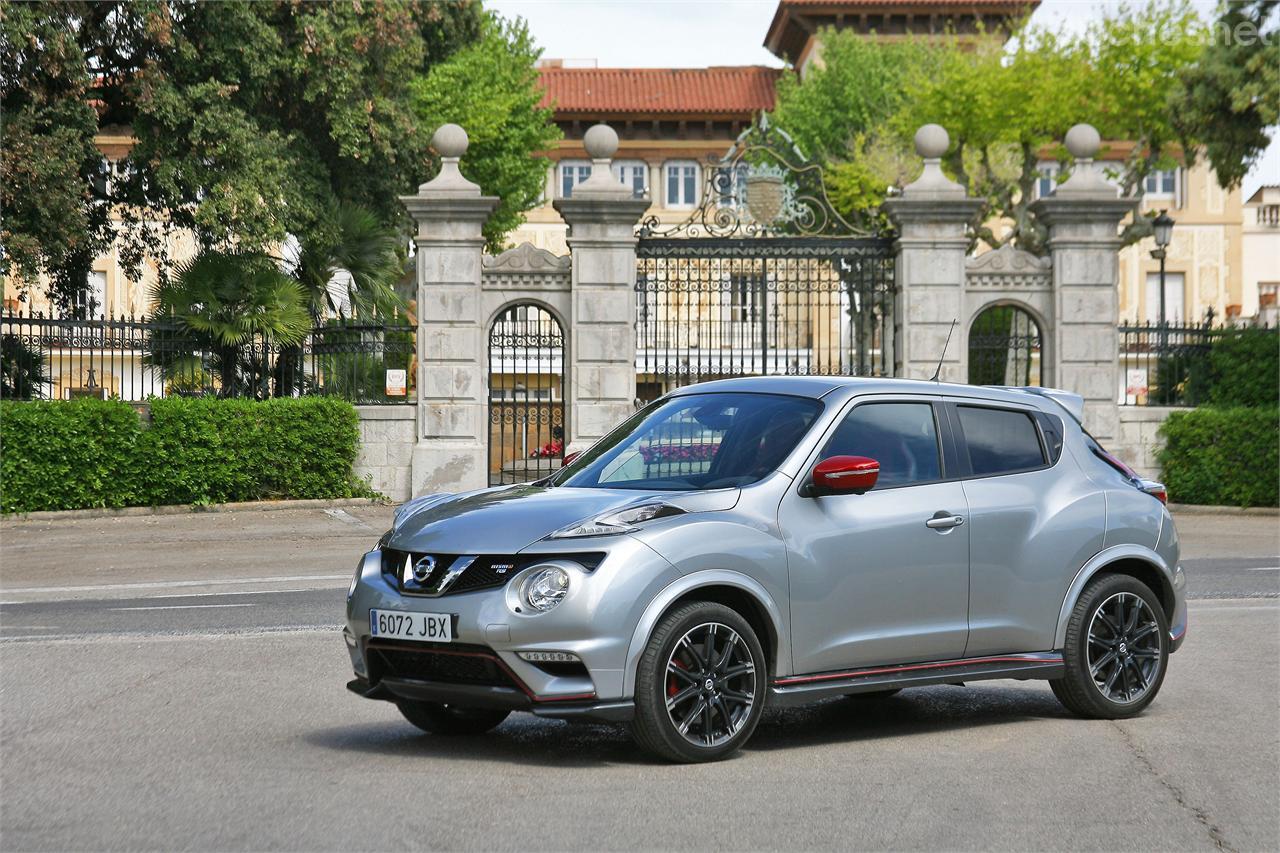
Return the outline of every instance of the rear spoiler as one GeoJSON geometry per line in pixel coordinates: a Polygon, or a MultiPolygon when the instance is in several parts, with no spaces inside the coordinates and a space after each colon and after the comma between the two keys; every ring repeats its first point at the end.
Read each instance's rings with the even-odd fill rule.
{"type": "Polygon", "coordinates": [[[1068,413],[1078,424],[1082,424],[1084,413],[1084,400],[1081,395],[1064,390],[1031,386],[996,386],[1008,390],[1018,391],[1032,394],[1049,399],[1056,403],[1068,413]]]}

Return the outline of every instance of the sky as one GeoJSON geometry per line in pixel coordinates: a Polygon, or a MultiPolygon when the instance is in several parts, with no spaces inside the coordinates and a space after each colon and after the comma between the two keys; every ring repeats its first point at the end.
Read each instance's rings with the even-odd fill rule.
{"type": "MultiPolygon", "coordinates": [[[[487,0],[485,5],[506,17],[524,17],[545,58],[594,61],[601,67],[695,67],[750,64],[783,65],[761,44],[777,6],[777,0],[487,0]]],[[[1082,31],[1091,20],[1120,5],[1120,0],[1043,0],[1033,17],[1034,23],[1082,31]]],[[[1280,184],[1280,132],[1273,132],[1270,148],[1244,181],[1245,199],[1262,183],[1280,184]]],[[[1216,0],[1193,0],[1192,4],[1207,21],[1212,18],[1216,0]]]]}

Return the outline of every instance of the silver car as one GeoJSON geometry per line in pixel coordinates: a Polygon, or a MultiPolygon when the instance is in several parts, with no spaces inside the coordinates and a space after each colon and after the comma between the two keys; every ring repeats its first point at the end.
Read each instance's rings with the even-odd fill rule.
{"type": "Polygon", "coordinates": [[[1061,702],[1082,717],[1113,718],[1135,715],[1155,698],[1188,621],[1177,535],[1160,485],[1140,479],[1081,429],[1081,398],[1039,388],[1003,389],[915,381],[826,377],[771,377],[717,381],[680,389],[648,405],[553,476],[534,483],[413,499],[398,509],[393,526],[361,560],[349,591],[345,639],[356,676],[347,687],[365,697],[393,702],[412,724],[439,735],[487,732],[516,710],[547,717],[628,722],[641,746],[671,761],[705,761],[725,757],[746,743],[765,710],[841,695],[886,696],[908,687],[993,679],[1046,679],[1061,702]]]}

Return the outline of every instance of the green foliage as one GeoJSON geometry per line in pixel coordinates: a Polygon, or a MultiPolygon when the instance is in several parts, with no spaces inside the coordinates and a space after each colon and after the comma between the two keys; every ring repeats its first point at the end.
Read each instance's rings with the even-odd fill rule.
{"type": "Polygon", "coordinates": [[[1210,350],[1208,362],[1208,399],[1211,404],[1221,406],[1273,407],[1280,404],[1280,333],[1275,329],[1243,328],[1222,331],[1216,335],[1210,350]]]}
{"type": "Polygon", "coordinates": [[[1223,408],[1205,407],[1172,413],[1160,429],[1167,442],[1159,457],[1163,478],[1172,500],[1183,503],[1242,506],[1278,506],[1277,472],[1280,468],[1280,410],[1274,403],[1269,406],[1255,408],[1241,407],[1223,408]]]}
{"type": "MultiPolygon", "coordinates": [[[[918,175],[918,160],[911,155],[914,132],[925,123],[941,123],[950,134],[952,146],[944,158],[944,169],[986,203],[972,221],[977,236],[994,247],[1010,241],[1030,251],[1042,251],[1045,234],[1029,212],[1041,152],[1048,147],[1067,157],[1059,142],[1071,126],[1083,121],[1096,125],[1105,139],[1134,141],[1133,151],[1116,175],[1124,188],[1132,191],[1151,170],[1171,166],[1178,141],[1194,141],[1177,131],[1165,98],[1177,79],[1200,56],[1205,28],[1184,0],[1167,0],[1139,8],[1121,6],[1080,35],[1024,26],[1002,45],[998,38],[941,37],[879,44],[850,33],[823,33],[825,68],[814,70],[800,83],[787,74],[779,81],[777,123],[798,139],[809,155],[828,162],[831,195],[845,204],[877,205],[890,185],[901,185],[918,175]],[[995,233],[984,225],[995,216],[1009,229],[995,233]]],[[[1144,219],[1126,236],[1134,240],[1150,231],[1144,219]]]]}
{"type": "Polygon", "coordinates": [[[150,425],[144,426],[130,405],[122,402],[85,399],[67,402],[0,402],[0,510],[11,512],[139,505],[200,504],[286,498],[340,498],[369,494],[351,475],[359,438],[357,413],[352,405],[333,398],[299,398],[262,401],[170,398],[152,400],[150,425]]]}
{"type": "Polygon", "coordinates": [[[0,227],[0,272],[28,286],[42,274],[52,275],[50,295],[61,308],[69,308],[81,291],[94,258],[110,245],[111,234],[107,208],[98,200],[94,180],[99,170],[99,155],[93,141],[99,123],[87,96],[91,81],[84,53],[72,29],[63,25],[60,8],[45,4],[5,3],[0,18],[0,111],[3,115],[4,143],[0,147],[0,208],[5,212],[0,227]]]}
{"type": "Polygon", "coordinates": [[[337,314],[340,308],[329,289],[329,283],[341,270],[347,273],[346,291],[355,313],[364,318],[392,315],[404,306],[394,288],[404,275],[406,262],[397,231],[386,226],[368,209],[346,202],[335,205],[327,212],[322,226],[301,246],[297,263],[292,273],[304,290],[312,319],[317,321],[327,313],[337,314]]]}
{"type": "Polygon", "coordinates": [[[127,403],[86,398],[72,401],[0,402],[0,510],[7,513],[51,509],[119,507],[136,503],[143,469],[139,464],[138,450],[141,428],[137,414],[127,403]]]}
{"type": "Polygon", "coordinates": [[[42,352],[37,349],[31,349],[16,335],[4,335],[0,340],[0,398],[26,400],[42,397],[44,393],[43,385],[49,381],[42,352]]]}
{"type": "Polygon", "coordinates": [[[74,293],[82,290],[89,266],[113,236],[106,212],[114,208],[124,220],[118,244],[127,275],[137,279],[147,258],[156,261],[161,278],[169,273],[167,230],[191,229],[200,247],[248,252],[269,250],[293,234],[304,245],[326,228],[327,213],[340,200],[361,204],[386,224],[404,220],[397,196],[426,179],[429,138],[413,115],[412,81],[479,35],[482,13],[478,2],[344,2],[148,0],[99,2],[5,3],[0,32],[3,66],[5,129],[3,184],[5,271],[18,270],[28,286],[37,272],[49,272],[74,293]],[[137,142],[108,184],[96,182],[99,157],[92,140],[98,126],[132,133],[137,142]]]}
{"type": "Polygon", "coordinates": [[[506,21],[491,15],[486,21],[480,41],[457,52],[448,62],[436,66],[413,84],[414,100],[418,120],[427,133],[449,121],[465,127],[471,143],[462,165],[464,175],[479,184],[485,194],[499,196],[500,202],[483,229],[489,250],[500,250],[504,236],[523,222],[523,212],[539,204],[546,177],[546,161],[529,155],[549,148],[562,135],[552,120],[552,109],[538,107],[542,94],[534,65],[540,55],[523,20],[506,21]]]}
{"type": "Polygon", "coordinates": [[[280,271],[272,259],[262,254],[206,251],[179,267],[176,277],[158,280],[151,292],[157,320],[173,322],[176,333],[170,337],[152,334],[146,361],[165,370],[166,378],[185,388],[188,379],[199,372],[196,364],[202,352],[209,352],[220,381],[220,392],[226,394],[243,385],[240,374],[256,370],[241,371],[248,347],[259,342],[289,346],[299,344],[311,328],[312,319],[308,312],[306,293],[297,281],[280,271]]]}
{"type": "Polygon", "coordinates": [[[1237,187],[1269,145],[1268,130],[1280,122],[1280,26],[1275,22],[1279,0],[1237,0],[1223,5],[1213,28],[1213,41],[1195,65],[1185,69],[1168,102],[1180,130],[1188,139],[1201,140],[1222,187],[1237,187]]]}

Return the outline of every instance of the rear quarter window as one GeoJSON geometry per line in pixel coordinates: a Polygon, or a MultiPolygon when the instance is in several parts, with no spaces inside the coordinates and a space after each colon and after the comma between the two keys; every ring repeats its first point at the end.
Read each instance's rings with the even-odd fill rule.
{"type": "Polygon", "coordinates": [[[1046,457],[1035,422],[1029,413],[1023,411],[960,405],[957,409],[972,476],[988,476],[1035,469],[1046,466],[1046,457]]]}

